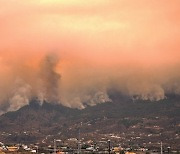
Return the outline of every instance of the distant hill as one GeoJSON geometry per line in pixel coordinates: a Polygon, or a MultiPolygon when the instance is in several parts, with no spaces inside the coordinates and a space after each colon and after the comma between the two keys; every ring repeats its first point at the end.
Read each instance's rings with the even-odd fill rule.
{"type": "Polygon", "coordinates": [[[82,134],[92,133],[98,130],[102,133],[119,132],[124,131],[131,126],[144,123],[143,118],[150,119],[157,117],[161,117],[166,119],[166,122],[163,122],[162,127],[168,127],[165,129],[170,129],[167,125],[177,125],[180,121],[180,96],[174,95],[168,95],[167,99],[156,102],[145,101],[141,100],[133,100],[128,97],[114,92],[110,94],[110,98],[114,101],[101,104],[94,106],[88,106],[82,110],[74,109],[63,106],[59,104],[52,104],[45,102],[40,106],[37,100],[32,100],[30,104],[23,107],[17,111],[13,112],[9,112],[0,116],[0,140],[11,143],[16,142],[25,142],[30,143],[36,142],[42,140],[45,136],[50,135],[55,135],[59,134],[61,138],[72,137],[77,136],[78,129],[80,126],[82,130],[82,134]]]}

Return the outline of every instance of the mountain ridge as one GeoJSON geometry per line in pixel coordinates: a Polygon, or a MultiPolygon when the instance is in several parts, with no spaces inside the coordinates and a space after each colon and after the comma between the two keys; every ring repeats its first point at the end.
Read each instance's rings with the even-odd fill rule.
{"type": "MultiPolygon", "coordinates": [[[[88,106],[84,109],[78,110],[80,109],[69,108],[64,106],[60,104],[52,104],[45,102],[41,105],[36,100],[32,100],[29,105],[24,106],[17,111],[9,112],[4,114],[0,116],[0,125],[1,123],[0,132],[0,140],[13,143],[18,141],[35,142],[40,140],[47,135],[54,135],[60,133],[61,138],[72,137],[77,135],[78,130],[83,122],[82,133],[86,134],[88,133],[92,133],[99,131],[102,133],[106,133],[111,132],[116,133],[128,130],[131,126],[144,124],[146,127],[146,122],[150,119],[155,119],[155,117],[159,117],[164,120],[164,125],[162,121],[160,122],[165,129],[170,129],[168,125],[176,126],[180,121],[180,111],[179,104],[180,96],[175,96],[169,95],[166,100],[161,100],[157,102],[153,102],[140,100],[133,100],[128,97],[115,94],[111,96],[112,102],[108,102],[94,106],[88,106]],[[13,134],[11,135],[2,135],[4,131],[7,134],[13,134]],[[24,135],[23,132],[28,132],[28,134],[24,135]],[[145,122],[144,119],[147,119],[145,122]],[[163,126],[166,124],[167,126],[163,126]]],[[[157,124],[156,120],[153,125],[157,124]]],[[[177,130],[177,128],[173,128],[173,130],[177,130]]]]}

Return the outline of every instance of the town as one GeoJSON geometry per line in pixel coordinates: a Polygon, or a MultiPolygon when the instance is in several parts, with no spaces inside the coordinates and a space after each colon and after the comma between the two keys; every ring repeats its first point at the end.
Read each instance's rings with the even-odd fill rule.
{"type": "MultiPolygon", "coordinates": [[[[84,154],[88,153],[97,154],[111,154],[157,154],[168,153],[166,154],[173,153],[179,153],[179,149],[169,146],[169,144],[165,142],[159,141],[156,140],[157,135],[151,134],[146,135],[143,133],[138,134],[138,136],[132,131],[130,134],[126,135],[125,133],[120,136],[116,134],[101,134],[97,133],[91,134],[81,134],[79,129],[79,133],[77,138],[75,138],[59,139],[52,135],[48,135],[40,142],[39,142],[32,144],[21,143],[15,144],[10,143],[8,144],[1,142],[0,143],[0,154],[7,153],[39,153],[43,154],[47,153],[68,154],[84,154]],[[144,141],[143,143],[139,141],[144,141]]],[[[178,142],[179,138],[179,137],[177,133],[176,135],[176,139],[178,142]]],[[[29,132],[23,132],[26,134],[29,132]]]]}

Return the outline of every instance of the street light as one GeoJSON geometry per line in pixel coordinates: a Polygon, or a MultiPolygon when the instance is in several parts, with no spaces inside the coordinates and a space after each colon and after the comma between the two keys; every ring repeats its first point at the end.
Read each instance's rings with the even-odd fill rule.
{"type": "Polygon", "coordinates": [[[170,154],[170,147],[171,146],[167,147],[168,151],[168,154],[170,154]]]}

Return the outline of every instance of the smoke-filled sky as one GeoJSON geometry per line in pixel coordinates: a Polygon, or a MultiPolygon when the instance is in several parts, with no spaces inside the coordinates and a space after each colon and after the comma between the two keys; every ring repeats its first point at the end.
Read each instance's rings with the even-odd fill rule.
{"type": "Polygon", "coordinates": [[[83,0],[25,0],[21,1],[17,0],[0,0],[0,112],[13,111],[29,103],[31,99],[37,97],[41,102],[45,101],[60,103],[70,107],[80,108],[84,108],[86,104],[93,105],[111,100],[108,95],[108,90],[115,89],[131,97],[135,96],[140,99],[150,100],[155,101],[166,98],[166,93],[171,93],[180,94],[180,0],[83,0]]]}

